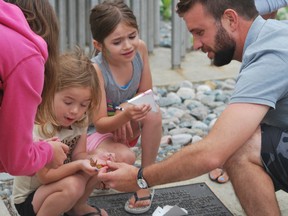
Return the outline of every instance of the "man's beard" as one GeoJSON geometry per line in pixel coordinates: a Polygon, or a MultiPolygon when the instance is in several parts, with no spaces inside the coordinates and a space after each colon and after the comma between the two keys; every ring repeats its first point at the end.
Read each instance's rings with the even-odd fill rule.
{"type": "Polygon", "coordinates": [[[235,50],[236,43],[235,42],[229,35],[226,30],[221,26],[223,25],[219,25],[217,33],[215,37],[215,42],[216,46],[215,50],[219,50],[217,51],[216,51],[214,56],[213,63],[216,66],[222,66],[230,63],[233,58],[235,50]]]}

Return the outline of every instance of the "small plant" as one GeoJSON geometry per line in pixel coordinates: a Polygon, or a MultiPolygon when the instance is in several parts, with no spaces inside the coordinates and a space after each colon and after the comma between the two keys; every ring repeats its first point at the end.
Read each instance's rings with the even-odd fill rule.
{"type": "Polygon", "coordinates": [[[278,20],[286,20],[288,17],[288,7],[284,7],[284,8],[279,9],[276,17],[278,20]]]}
{"type": "Polygon", "coordinates": [[[160,13],[162,16],[164,21],[165,19],[166,21],[171,19],[171,4],[172,0],[161,0],[160,13]]]}

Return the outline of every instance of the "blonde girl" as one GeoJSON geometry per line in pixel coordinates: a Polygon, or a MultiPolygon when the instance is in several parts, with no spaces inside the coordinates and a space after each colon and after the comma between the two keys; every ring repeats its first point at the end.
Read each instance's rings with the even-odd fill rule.
{"type": "Polygon", "coordinates": [[[57,87],[55,95],[53,97],[53,110],[51,111],[54,115],[55,121],[48,121],[42,124],[35,124],[34,129],[34,140],[49,140],[54,139],[59,140],[68,146],[69,150],[65,164],[56,169],[43,168],[33,176],[26,176],[16,177],[14,181],[13,194],[15,205],[20,215],[25,216],[30,216],[35,215],[39,216],[56,215],[62,215],[65,211],[67,215],[85,215],[93,213],[93,215],[108,215],[104,210],[87,205],[85,201],[97,183],[97,169],[90,165],[90,157],[105,165],[105,161],[113,159],[113,155],[109,153],[104,153],[92,155],[88,155],[86,149],[86,134],[88,123],[88,117],[90,110],[97,109],[97,105],[101,97],[100,92],[98,79],[94,68],[90,61],[79,48],[72,52],[67,53],[60,56],[60,68],[57,77],[57,87]]]}

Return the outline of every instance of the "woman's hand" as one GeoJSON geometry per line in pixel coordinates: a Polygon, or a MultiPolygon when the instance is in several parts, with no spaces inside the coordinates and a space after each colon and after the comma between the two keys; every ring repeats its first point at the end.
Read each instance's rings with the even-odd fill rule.
{"type": "Polygon", "coordinates": [[[50,168],[57,168],[62,165],[67,158],[67,154],[69,150],[69,147],[65,144],[57,140],[57,138],[54,142],[54,139],[50,139],[46,141],[51,145],[51,146],[53,150],[53,160],[48,163],[47,163],[45,167],[50,168]]]}

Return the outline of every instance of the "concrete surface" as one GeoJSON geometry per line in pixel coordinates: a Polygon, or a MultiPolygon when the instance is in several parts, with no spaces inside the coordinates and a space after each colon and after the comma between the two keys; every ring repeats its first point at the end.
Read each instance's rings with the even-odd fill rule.
{"type": "MultiPolygon", "coordinates": [[[[163,86],[171,84],[176,84],[184,80],[189,80],[192,82],[198,82],[208,80],[221,79],[234,78],[238,73],[240,67],[240,63],[234,61],[228,65],[220,68],[215,67],[210,65],[210,61],[206,56],[206,55],[198,51],[193,51],[187,54],[183,60],[181,65],[181,69],[173,70],[171,68],[171,51],[167,48],[156,48],[150,56],[150,65],[152,73],[153,83],[154,86],[163,86]]],[[[224,184],[220,184],[213,182],[208,178],[208,174],[186,181],[180,182],[159,186],[160,187],[164,187],[194,183],[205,182],[216,195],[231,212],[236,216],[245,216],[245,215],[238,201],[230,182],[224,184]]],[[[276,193],[282,215],[288,215],[288,194],[282,191],[276,193]]],[[[0,215],[7,216],[7,210],[1,199],[0,201],[0,215]]],[[[7,176],[0,174],[0,180],[7,176]]]]}
{"type": "Polygon", "coordinates": [[[165,86],[171,84],[176,84],[184,80],[188,80],[192,82],[197,82],[209,80],[232,78],[236,77],[239,71],[240,67],[240,62],[233,61],[228,65],[221,67],[216,67],[211,65],[211,61],[205,54],[200,51],[192,51],[186,54],[186,56],[182,59],[181,68],[173,70],[171,67],[171,50],[167,48],[156,48],[150,56],[150,66],[152,74],[153,84],[155,86],[165,86]]]}

